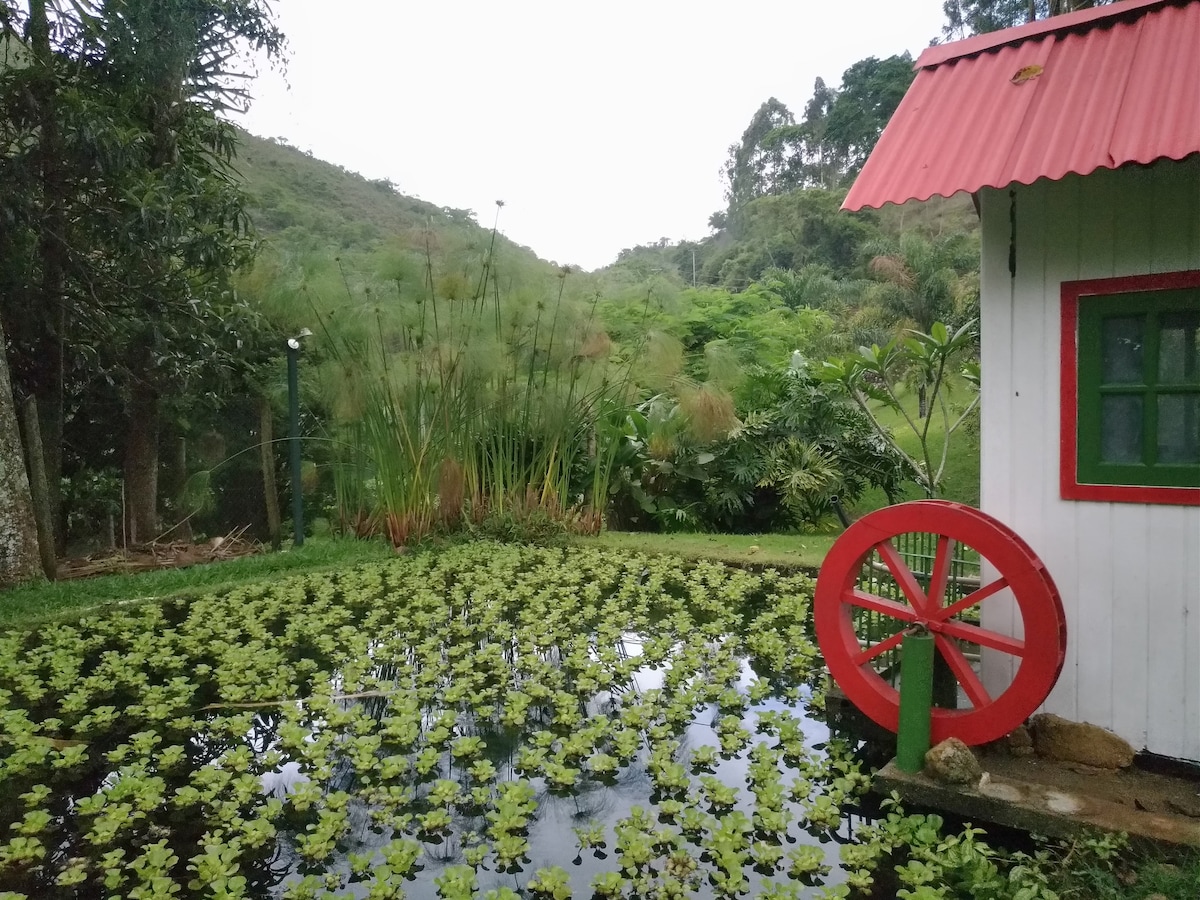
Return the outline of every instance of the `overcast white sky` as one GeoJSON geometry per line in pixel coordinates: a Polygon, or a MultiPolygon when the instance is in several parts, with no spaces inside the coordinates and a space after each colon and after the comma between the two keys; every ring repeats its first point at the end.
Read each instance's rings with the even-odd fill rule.
{"type": "Polygon", "coordinates": [[[612,261],[620,249],[670,236],[673,240],[704,237],[710,213],[724,206],[718,170],[761,102],[774,95],[800,116],[818,75],[835,85],[846,68],[858,59],[910,51],[915,57],[941,29],[941,0],[738,0],[608,0],[604,3],[555,0],[275,0],[275,12],[290,41],[289,87],[269,72],[257,79],[254,105],[241,124],[260,136],[280,136],[317,156],[373,178],[388,177],[404,192],[443,206],[476,210],[482,223],[491,224],[495,199],[505,200],[500,230],[545,258],[592,269],[612,261]]]}

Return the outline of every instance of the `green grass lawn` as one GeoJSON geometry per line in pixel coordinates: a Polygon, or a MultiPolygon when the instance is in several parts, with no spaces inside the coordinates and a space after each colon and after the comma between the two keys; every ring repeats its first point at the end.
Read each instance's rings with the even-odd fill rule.
{"type": "Polygon", "coordinates": [[[282,575],[355,566],[360,563],[390,558],[395,552],[384,542],[347,539],[313,538],[301,548],[188,567],[124,575],[108,575],[50,583],[34,583],[0,593],[0,629],[12,626],[25,627],[60,618],[76,615],[83,610],[111,603],[164,598],[180,594],[219,593],[240,585],[270,580],[282,575]]]}
{"type": "Polygon", "coordinates": [[[662,533],[603,532],[598,538],[580,538],[579,543],[598,543],[605,548],[676,555],[691,559],[710,559],[737,565],[771,566],[783,568],[817,569],[836,538],[837,534],[796,534],[735,535],[696,533],[662,533]]]}
{"type": "MultiPolygon", "coordinates": [[[[952,434],[939,497],[978,507],[980,495],[980,449],[979,412],[977,408],[970,418],[952,434]]],[[[900,413],[885,407],[877,412],[881,424],[892,430],[901,449],[917,460],[921,459],[920,440],[900,413]]],[[[952,379],[950,387],[951,424],[970,402],[972,395],[964,381],[952,379]]],[[[934,468],[938,466],[944,444],[945,425],[940,413],[935,413],[930,423],[930,450],[934,468]]],[[[854,511],[858,516],[886,505],[888,500],[881,490],[870,490],[855,504],[854,511]]],[[[925,423],[916,419],[917,401],[915,392],[904,392],[900,398],[907,412],[920,427],[925,423]]],[[[901,500],[923,499],[924,493],[914,482],[906,482],[901,500]]]]}

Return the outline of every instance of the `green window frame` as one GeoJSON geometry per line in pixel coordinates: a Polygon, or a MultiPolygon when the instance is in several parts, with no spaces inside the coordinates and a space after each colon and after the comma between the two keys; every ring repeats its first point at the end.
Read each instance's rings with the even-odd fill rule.
{"type": "Polygon", "coordinates": [[[1077,484],[1185,488],[1200,488],[1200,286],[1167,290],[1141,290],[1078,298],[1077,484]]]}

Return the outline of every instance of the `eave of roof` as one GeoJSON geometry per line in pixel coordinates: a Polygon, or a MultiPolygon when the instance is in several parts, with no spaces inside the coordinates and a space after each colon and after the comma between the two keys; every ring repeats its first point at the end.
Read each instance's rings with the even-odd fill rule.
{"type": "Polygon", "coordinates": [[[980,53],[1006,45],[1018,43],[1051,33],[1059,33],[1090,27],[1096,23],[1131,16],[1136,17],[1151,8],[1163,6],[1176,0],[1123,0],[1115,3],[1081,10],[1028,23],[999,31],[982,34],[958,41],[931,46],[922,52],[914,67],[918,69],[932,67],[959,58],[980,53]]]}
{"type": "Polygon", "coordinates": [[[926,50],[918,62],[918,74],[842,205],[851,210],[968,191],[1051,178],[1165,158],[1182,159],[1200,148],[1200,0],[1128,0],[926,50]],[[1021,70],[1038,73],[1017,84],[1013,79],[1021,70]]]}

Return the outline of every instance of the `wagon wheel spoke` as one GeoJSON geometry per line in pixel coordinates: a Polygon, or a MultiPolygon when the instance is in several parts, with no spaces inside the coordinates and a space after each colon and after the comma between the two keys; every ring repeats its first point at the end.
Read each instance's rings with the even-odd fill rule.
{"type": "Polygon", "coordinates": [[[918,614],[912,607],[900,602],[886,599],[870,593],[856,589],[852,589],[845,592],[844,599],[849,604],[909,623],[917,622],[918,614]]]}
{"type": "Polygon", "coordinates": [[[933,617],[936,620],[946,620],[996,594],[1008,586],[1008,582],[1005,577],[1001,577],[996,580],[976,590],[949,606],[937,610],[933,617]]]}
{"type": "Polygon", "coordinates": [[[939,629],[941,634],[960,639],[984,647],[1022,658],[1026,655],[1026,646],[1023,640],[964,622],[951,621],[940,624],[939,629]]]}
{"type": "Polygon", "coordinates": [[[860,666],[866,665],[879,656],[899,646],[905,635],[905,631],[899,631],[888,638],[864,650],[853,658],[855,665],[860,666]]]}
{"type": "Polygon", "coordinates": [[[946,535],[939,535],[935,555],[927,597],[930,613],[934,613],[941,608],[943,604],[956,544],[955,540],[946,535]]]}
{"type": "Polygon", "coordinates": [[[889,539],[876,545],[875,549],[910,603],[915,610],[921,613],[925,613],[929,603],[924,591],[910,568],[889,539]]]}
{"type": "Polygon", "coordinates": [[[992,699],[968,660],[955,642],[940,634],[935,636],[935,643],[974,708],[978,710],[992,703],[992,699]]]}

